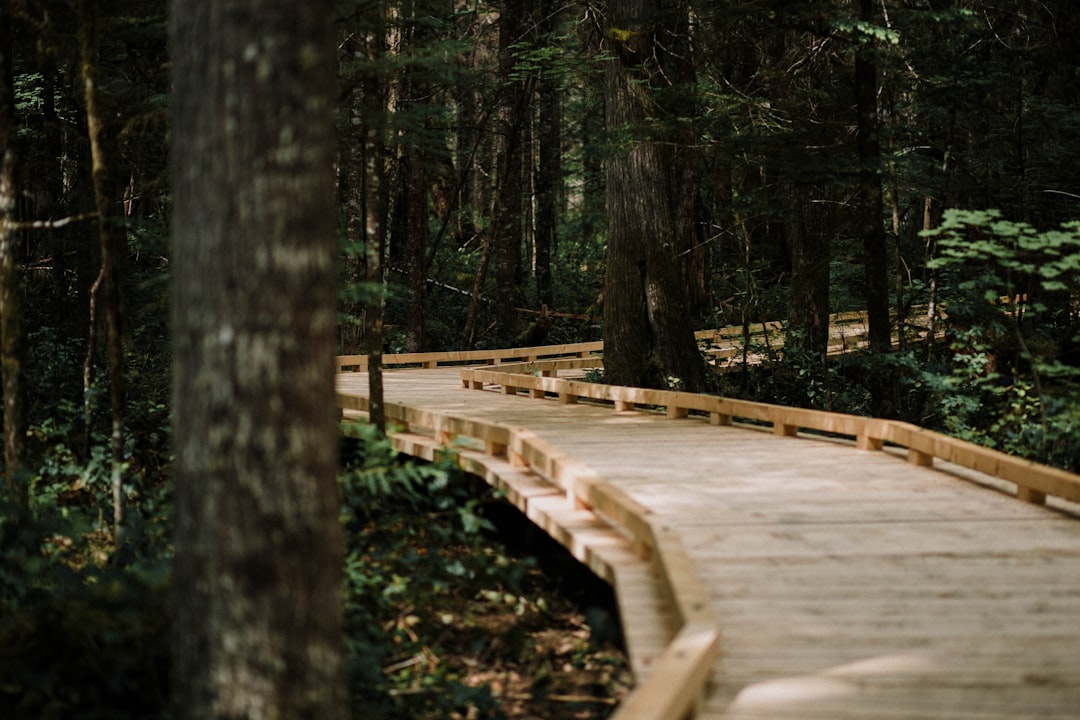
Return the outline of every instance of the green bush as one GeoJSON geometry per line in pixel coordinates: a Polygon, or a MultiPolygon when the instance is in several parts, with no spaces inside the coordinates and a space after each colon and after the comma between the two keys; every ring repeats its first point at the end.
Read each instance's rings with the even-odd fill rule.
{"type": "Polygon", "coordinates": [[[930,423],[956,436],[1025,457],[1073,470],[1080,469],[1080,362],[1080,318],[1073,301],[1080,288],[1080,222],[1067,223],[1056,230],[1040,231],[1026,223],[1008,221],[996,210],[977,211],[947,210],[941,226],[924,234],[937,242],[939,256],[929,264],[941,274],[941,300],[947,314],[947,363],[928,366],[923,377],[938,401],[930,423]]]}

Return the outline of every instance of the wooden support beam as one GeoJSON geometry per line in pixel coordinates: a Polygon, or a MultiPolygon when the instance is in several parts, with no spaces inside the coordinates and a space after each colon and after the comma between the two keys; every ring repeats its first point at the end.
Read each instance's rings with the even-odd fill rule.
{"type": "Polygon", "coordinates": [[[927,467],[932,467],[935,458],[931,454],[917,450],[913,448],[908,448],[907,458],[909,463],[916,466],[927,467]]]}
{"type": "Polygon", "coordinates": [[[883,446],[883,438],[871,435],[867,428],[858,434],[856,443],[858,448],[863,450],[878,451],[882,450],[883,446]]]}
{"type": "Polygon", "coordinates": [[[710,412],[710,423],[715,426],[728,426],[732,425],[732,415],[726,413],[716,412],[710,412]]]}
{"type": "Polygon", "coordinates": [[[1016,497],[1020,500],[1028,503],[1041,505],[1045,504],[1047,497],[1045,493],[1023,486],[1017,486],[1016,497]]]}
{"type": "Polygon", "coordinates": [[[797,434],[798,427],[794,425],[783,422],[783,421],[778,420],[773,422],[773,430],[775,435],[786,437],[795,437],[797,434]]]}

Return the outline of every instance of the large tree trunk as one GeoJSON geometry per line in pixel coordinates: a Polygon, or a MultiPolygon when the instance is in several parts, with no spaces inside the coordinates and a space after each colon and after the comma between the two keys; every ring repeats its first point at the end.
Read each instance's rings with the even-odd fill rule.
{"type": "Polygon", "coordinates": [[[664,75],[657,65],[664,52],[659,36],[665,28],[645,21],[657,18],[658,2],[639,0],[615,0],[609,4],[609,40],[616,47],[606,73],[607,125],[610,131],[629,129],[635,135],[608,159],[607,170],[608,226],[607,263],[604,296],[604,345],[605,379],[614,384],[663,387],[673,382],[688,390],[702,390],[705,385],[704,365],[693,335],[691,318],[687,308],[684,277],[676,260],[679,248],[671,196],[670,171],[663,145],[644,132],[644,123],[654,102],[649,83],[664,75]]]}
{"type": "Polygon", "coordinates": [[[23,320],[20,243],[15,226],[16,196],[16,129],[12,53],[12,14],[9,0],[0,0],[0,372],[3,398],[4,474],[8,498],[16,508],[25,511],[28,505],[28,487],[21,472],[25,433],[24,330],[23,320]]]}
{"type": "Polygon", "coordinates": [[[336,483],[337,434],[332,361],[336,320],[333,91],[333,42],[326,0],[286,3],[271,0],[173,0],[171,38],[174,55],[173,296],[176,611],[173,679],[177,718],[282,718],[332,720],[345,717],[340,600],[343,551],[336,483]]]}

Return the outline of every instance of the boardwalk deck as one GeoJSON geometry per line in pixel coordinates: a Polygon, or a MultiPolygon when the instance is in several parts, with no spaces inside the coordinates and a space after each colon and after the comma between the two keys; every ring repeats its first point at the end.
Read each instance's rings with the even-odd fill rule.
{"type": "MultiPolygon", "coordinates": [[[[743,427],[714,426],[699,418],[670,420],[660,413],[629,411],[463,389],[456,369],[389,371],[385,373],[388,400],[529,429],[672,523],[702,581],[721,633],[721,652],[697,716],[717,719],[978,718],[1080,718],[1080,529],[1075,506],[1060,502],[1048,507],[1016,501],[997,480],[939,462],[933,469],[912,465],[887,452],[858,451],[850,443],[780,436],[743,427]]],[[[591,530],[614,559],[606,565],[620,597],[624,625],[631,630],[640,619],[642,628],[630,648],[636,673],[644,677],[674,629],[651,574],[613,535],[591,530]]],[[[365,395],[366,374],[342,373],[338,380],[340,393],[365,395]]]]}

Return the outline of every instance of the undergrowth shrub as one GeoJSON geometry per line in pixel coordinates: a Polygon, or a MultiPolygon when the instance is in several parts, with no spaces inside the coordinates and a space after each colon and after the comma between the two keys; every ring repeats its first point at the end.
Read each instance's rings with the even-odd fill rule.
{"type": "Polygon", "coordinates": [[[509,592],[519,587],[526,564],[513,561],[484,534],[492,528],[480,511],[486,496],[448,461],[426,465],[397,454],[386,439],[376,437],[368,424],[350,426],[348,433],[360,439],[346,444],[340,481],[346,550],[344,602],[349,685],[354,710],[363,718],[443,718],[459,712],[463,716],[499,717],[498,705],[488,689],[465,683],[464,670],[438,660],[442,652],[437,640],[449,641],[461,619],[458,613],[436,613],[433,601],[455,608],[473,599],[479,586],[509,592]]]}
{"type": "Polygon", "coordinates": [[[1055,230],[1041,231],[1026,223],[1005,220],[997,210],[975,211],[953,210],[946,212],[941,226],[924,234],[937,242],[939,256],[929,265],[940,272],[942,301],[947,315],[947,356],[926,368],[924,379],[936,396],[937,410],[931,424],[957,436],[1014,454],[1076,471],[1080,468],[1080,313],[1075,301],[1080,287],[1080,222],[1067,223],[1055,230]]]}

